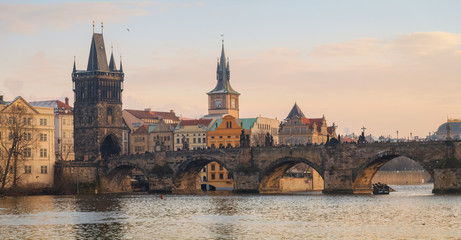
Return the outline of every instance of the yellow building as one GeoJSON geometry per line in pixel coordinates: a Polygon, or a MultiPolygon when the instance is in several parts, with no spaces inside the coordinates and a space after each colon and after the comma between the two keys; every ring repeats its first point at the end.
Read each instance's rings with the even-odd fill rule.
{"type": "Polygon", "coordinates": [[[56,160],[71,161],[75,159],[74,146],[74,136],[73,113],[73,108],[69,104],[69,98],[65,97],[65,102],[58,100],[42,101],[38,101],[30,102],[30,105],[37,107],[50,107],[54,109],[54,113],[55,143],[55,152],[56,160]]]}
{"type": "Polygon", "coordinates": [[[174,150],[176,151],[183,150],[184,146],[184,141],[188,141],[187,142],[189,146],[189,150],[206,149],[207,147],[207,132],[214,122],[214,119],[201,119],[197,120],[181,120],[179,124],[176,127],[174,131],[174,150]]]}
{"type": "MultiPolygon", "coordinates": [[[[1,148],[0,153],[0,162],[2,169],[5,169],[8,158],[8,153],[11,152],[12,143],[17,142],[17,150],[18,154],[15,159],[17,159],[16,170],[16,182],[18,187],[33,188],[53,187],[54,169],[55,160],[54,133],[54,108],[48,107],[34,107],[20,96],[9,102],[3,101],[3,96],[0,96],[0,143],[1,148]]],[[[13,174],[8,174],[8,186],[12,186],[14,181],[13,174]]]]}

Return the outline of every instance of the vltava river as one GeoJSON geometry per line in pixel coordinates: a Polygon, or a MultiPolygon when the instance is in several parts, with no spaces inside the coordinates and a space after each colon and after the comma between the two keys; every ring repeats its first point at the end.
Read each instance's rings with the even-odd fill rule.
{"type": "Polygon", "coordinates": [[[397,191],[385,196],[333,196],[318,194],[276,195],[224,195],[218,196],[202,195],[198,196],[166,195],[163,200],[157,195],[141,195],[137,194],[82,196],[40,196],[0,198],[0,239],[155,239],[461,239],[461,196],[440,196],[431,194],[432,185],[395,187],[397,191]]]}

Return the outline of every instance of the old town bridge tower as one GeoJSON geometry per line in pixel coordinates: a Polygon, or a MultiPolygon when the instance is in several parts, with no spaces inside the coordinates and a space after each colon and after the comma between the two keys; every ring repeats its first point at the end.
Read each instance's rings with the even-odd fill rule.
{"type": "Polygon", "coordinates": [[[119,70],[117,70],[112,51],[109,66],[107,62],[106,50],[102,33],[93,33],[89,56],[88,64],[86,70],[76,70],[75,60],[72,74],[72,78],[74,95],[74,133],[75,159],[82,161],[94,161],[108,156],[120,154],[123,124],[122,115],[122,96],[124,76],[121,60],[119,70]]]}

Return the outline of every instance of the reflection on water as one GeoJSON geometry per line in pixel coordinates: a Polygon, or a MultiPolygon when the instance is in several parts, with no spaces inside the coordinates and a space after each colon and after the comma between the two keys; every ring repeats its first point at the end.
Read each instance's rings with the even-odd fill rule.
{"type": "Polygon", "coordinates": [[[436,196],[431,194],[432,185],[418,186],[391,186],[397,190],[389,195],[372,196],[331,196],[315,194],[275,195],[236,195],[216,196],[206,195],[196,196],[166,195],[164,201],[156,195],[132,195],[66,196],[41,196],[0,198],[0,238],[17,239],[95,238],[110,239],[132,238],[155,239],[165,238],[192,239],[222,239],[293,239],[319,238],[339,239],[458,239],[461,234],[461,196],[436,196]]]}

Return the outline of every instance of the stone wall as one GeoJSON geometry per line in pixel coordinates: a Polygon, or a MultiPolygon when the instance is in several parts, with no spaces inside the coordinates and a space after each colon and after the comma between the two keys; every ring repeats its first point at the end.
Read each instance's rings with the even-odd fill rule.
{"type": "Polygon", "coordinates": [[[433,192],[436,193],[461,193],[461,168],[449,168],[445,169],[435,169],[434,174],[434,187],[433,192]]]}
{"type": "Polygon", "coordinates": [[[433,181],[429,173],[425,171],[378,171],[373,178],[372,183],[378,183],[376,182],[384,183],[390,185],[411,185],[426,184],[433,181]]]}

